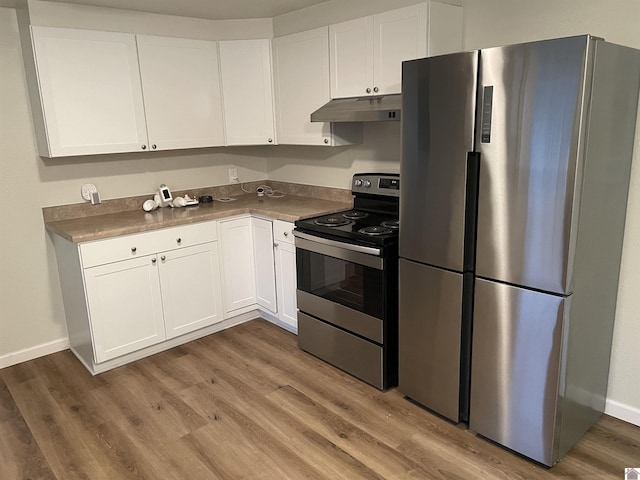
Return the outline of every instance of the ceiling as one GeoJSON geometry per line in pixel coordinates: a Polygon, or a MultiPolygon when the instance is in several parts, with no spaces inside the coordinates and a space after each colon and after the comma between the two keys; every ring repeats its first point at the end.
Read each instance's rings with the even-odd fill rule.
{"type": "MultiPolygon", "coordinates": [[[[52,1],[92,6],[116,8],[162,14],[192,17],[217,20],[251,18],[270,18],[317,4],[323,3],[331,0],[47,0],[52,1]]],[[[0,7],[16,7],[20,0],[0,0],[0,7]]]]}

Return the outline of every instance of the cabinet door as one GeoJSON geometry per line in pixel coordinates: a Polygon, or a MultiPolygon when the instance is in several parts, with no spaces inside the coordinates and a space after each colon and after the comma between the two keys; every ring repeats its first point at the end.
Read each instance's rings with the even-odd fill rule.
{"type": "Polygon", "coordinates": [[[278,242],[275,251],[276,277],[277,293],[279,318],[284,324],[288,325],[293,332],[297,334],[297,314],[296,291],[297,287],[296,272],[296,251],[294,245],[290,243],[278,242]]]}
{"type": "Polygon", "coordinates": [[[135,37],[131,34],[33,26],[32,31],[34,52],[50,157],[138,151],[147,149],[147,137],[135,37]]]}
{"type": "Polygon", "coordinates": [[[326,145],[331,143],[330,134],[330,123],[310,122],[310,114],[330,100],[329,77],[329,36],[327,26],[316,29],[273,39],[276,121],[279,144],[316,145],[326,145]]]}
{"type": "Polygon", "coordinates": [[[374,94],[401,93],[402,61],[419,58],[426,57],[427,53],[427,29],[428,3],[423,3],[375,15],[373,20],[374,28],[373,70],[374,74],[374,94]]]}
{"type": "Polygon", "coordinates": [[[274,258],[274,246],[272,221],[256,218],[252,218],[252,231],[256,272],[255,275],[257,303],[261,306],[273,312],[277,312],[274,258]]]}
{"type": "Polygon", "coordinates": [[[219,222],[219,234],[223,272],[223,283],[225,312],[229,313],[244,307],[248,307],[256,304],[256,293],[255,270],[251,224],[251,218],[247,217],[238,219],[219,222]]]}
{"type": "Polygon", "coordinates": [[[331,25],[329,31],[330,40],[331,84],[331,98],[339,98],[361,96],[373,93],[373,17],[371,16],[331,25]]]}
{"type": "Polygon", "coordinates": [[[219,43],[224,113],[227,145],[242,145],[275,144],[275,136],[271,64],[270,40],[257,40],[224,41],[219,43]]]}
{"type": "Polygon", "coordinates": [[[165,333],[157,262],[154,255],[84,269],[85,285],[94,347],[95,362],[99,363],[140,349],[160,342],[165,339],[165,333]]]}
{"type": "Polygon", "coordinates": [[[216,42],[153,36],[137,35],[137,42],[149,141],[152,150],[157,150],[217,146],[224,145],[224,136],[217,46],[216,42]]]}
{"type": "Polygon", "coordinates": [[[223,320],[220,286],[220,275],[218,257],[217,242],[211,242],[200,245],[171,251],[159,254],[160,279],[162,292],[162,300],[167,338],[173,338],[223,320]]]}

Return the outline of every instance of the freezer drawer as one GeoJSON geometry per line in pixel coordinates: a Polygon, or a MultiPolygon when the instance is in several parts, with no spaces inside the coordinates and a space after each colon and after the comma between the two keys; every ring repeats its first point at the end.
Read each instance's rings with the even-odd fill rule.
{"type": "Polygon", "coordinates": [[[399,338],[399,390],[405,395],[430,409],[455,421],[459,421],[459,408],[461,353],[461,329],[463,278],[462,274],[434,268],[400,258],[399,272],[400,276],[399,338]]]}
{"type": "Polygon", "coordinates": [[[470,429],[515,451],[546,465],[551,466],[558,458],[558,406],[560,398],[559,385],[564,320],[567,314],[571,297],[556,296],[483,280],[476,280],[472,357],[470,429]]]}
{"type": "Polygon", "coordinates": [[[380,389],[387,388],[384,384],[383,365],[383,351],[382,347],[317,319],[298,311],[298,345],[302,349],[380,389]]]}

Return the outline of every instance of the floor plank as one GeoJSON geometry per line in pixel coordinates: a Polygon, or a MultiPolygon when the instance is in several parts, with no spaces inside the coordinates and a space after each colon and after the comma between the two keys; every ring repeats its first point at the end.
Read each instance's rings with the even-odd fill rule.
{"type": "Polygon", "coordinates": [[[28,479],[57,480],[55,476],[17,406],[2,377],[0,377],[0,479],[28,479]]]}
{"type": "Polygon", "coordinates": [[[443,479],[620,479],[625,468],[640,461],[640,428],[604,415],[558,465],[547,470],[427,411],[402,397],[395,389],[383,393],[297,349],[295,336],[265,321],[257,319],[97,376],[92,377],[68,350],[0,370],[0,480],[46,479],[226,480],[249,479],[374,480],[443,479]]]}

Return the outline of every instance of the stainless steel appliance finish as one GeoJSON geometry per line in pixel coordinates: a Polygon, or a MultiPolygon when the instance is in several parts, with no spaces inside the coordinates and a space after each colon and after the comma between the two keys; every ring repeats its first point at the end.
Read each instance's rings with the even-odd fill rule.
{"type": "Polygon", "coordinates": [[[381,270],[383,267],[383,259],[379,256],[381,252],[381,248],[361,245],[354,245],[329,239],[322,238],[298,231],[294,231],[297,246],[304,249],[318,253],[327,255],[381,270]]]}
{"type": "Polygon", "coordinates": [[[353,210],[322,217],[298,220],[294,232],[296,243],[298,319],[298,341],[300,348],[365,381],[380,389],[385,389],[397,385],[397,352],[398,258],[397,249],[398,229],[382,228],[380,224],[398,222],[399,174],[358,174],[353,176],[352,191],[355,196],[353,210]],[[367,233],[374,227],[375,236],[367,233]]]}
{"type": "Polygon", "coordinates": [[[460,342],[463,275],[459,273],[432,267],[404,259],[400,259],[400,298],[402,325],[399,353],[399,385],[402,392],[409,397],[449,418],[458,418],[460,406],[459,396],[461,347],[460,342]],[[419,296],[411,292],[420,292],[419,296]]]}
{"type": "Polygon", "coordinates": [[[575,248],[577,223],[572,219],[579,197],[582,173],[577,171],[581,137],[585,131],[587,100],[584,89],[585,80],[591,76],[584,70],[593,64],[594,46],[582,36],[554,42],[543,42],[482,50],[479,92],[482,96],[485,86],[493,86],[494,107],[492,111],[491,142],[483,142],[477,137],[477,148],[483,161],[479,195],[476,275],[554,293],[569,294],[572,290],[572,252],[575,248]]]}
{"type": "Polygon", "coordinates": [[[299,328],[307,333],[298,339],[300,348],[321,358],[330,359],[331,364],[381,389],[384,384],[384,363],[383,350],[378,346],[346,331],[335,327],[328,323],[318,321],[305,313],[299,312],[298,317],[299,328]]]}
{"type": "Polygon", "coordinates": [[[399,121],[401,116],[401,94],[390,94],[392,95],[357,97],[337,99],[332,100],[317,110],[312,113],[310,118],[312,122],[364,122],[387,121],[399,121]]]}
{"type": "Polygon", "coordinates": [[[468,420],[470,429],[545,465],[552,465],[568,451],[604,410],[640,80],[640,52],[586,35],[403,62],[403,142],[400,251],[400,390],[415,400],[457,422],[468,420]],[[447,407],[456,394],[451,391],[449,378],[459,378],[459,410],[447,407]],[[460,351],[459,365],[451,361],[450,350],[460,351]],[[476,125],[467,126],[471,111],[476,125]],[[472,142],[467,139],[468,131],[475,132],[472,142]],[[442,219],[433,209],[445,211],[442,219]]]}
{"type": "Polygon", "coordinates": [[[571,297],[557,296],[479,279],[475,288],[476,307],[474,313],[473,354],[473,380],[471,386],[472,406],[471,429],[544,464],[551,465],[557,457],[556,424],[560,417],[559,407],[561,355],[565,320],[570,304],[571,297]]]}
{"type": "Polygon", "coordinates": [[[463,272],[463,258],[465,217],[465,194],[467,170],[467,152],[473,151],[476,102],[477,52],[431,58],[429,63],[405,61],[403,91],[410,96],[404,101],[403,143],[402,176],[402,198],[408,200],[400,202],[400,224],[412,226],[403,230],[400,239],[400,251],[402,256],[424,263],[463,272]]]}

